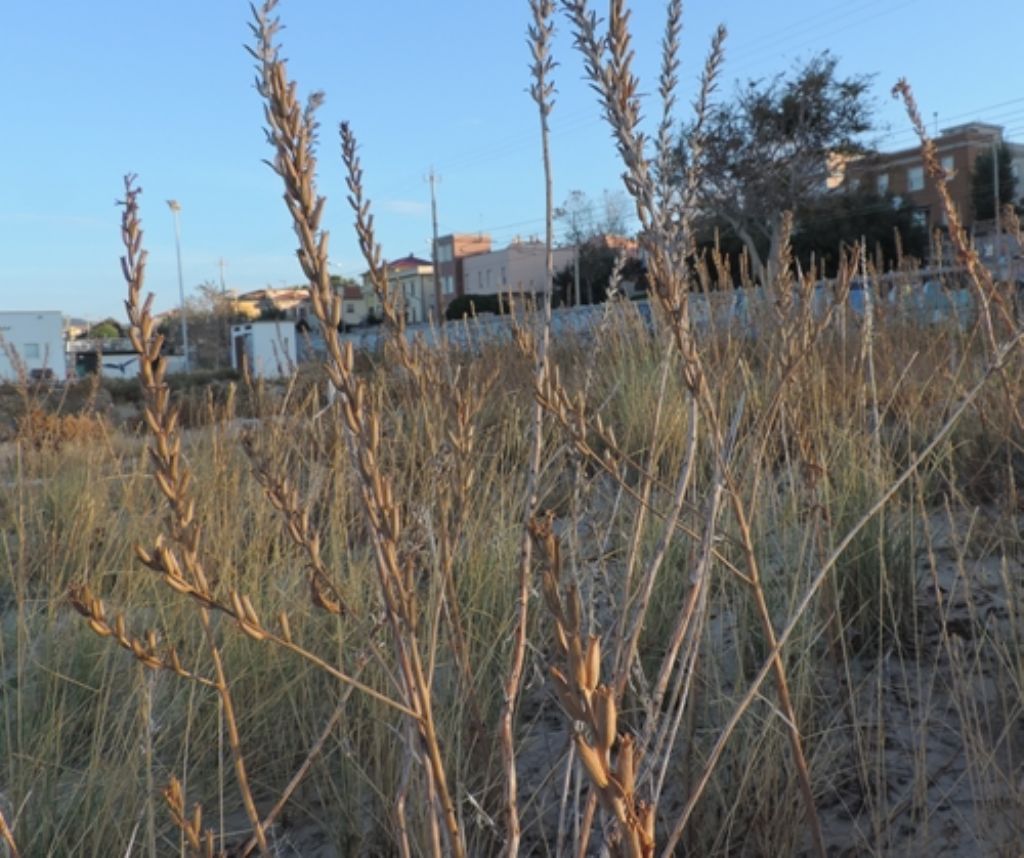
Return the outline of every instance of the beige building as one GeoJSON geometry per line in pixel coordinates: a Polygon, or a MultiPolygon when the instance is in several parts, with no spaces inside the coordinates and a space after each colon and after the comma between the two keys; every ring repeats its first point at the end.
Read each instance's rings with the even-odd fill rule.
{"type": "Polygon", "coordinates": [[[312,315],[309,305],[309,296],[308,289],[304,287],[287,287],[279,289],[265,288],[244,293],[231,297],[231,310],[233,314],[253,319],[271,315],[291,319],[304,319],[312,315]]]}
{"type": "MultiPolygon", "coordinates": [[[[551,288],[546,281],[546,254],[544,242],[533,239],[528,241],[515,240],[504,249],[468,256],[462,262],[463,271],[462,294],[472,295],[517,294],[539,294],[551,288]]],[[[554,248],[554,267],[555,273],[573,261],[573,248],[554,248]]]]}
{"type": "Polygon", "coordinates": [[[438,269],[445,306],[455,297],[463,294],[464,274],[464,262],[467,257],[490,252],[491,248],[490,235],[479,233],[477,234],[451,234],[439,237],[437,241],[437,255],[438,269]]]}
{"type": "MultiPolygon", "coordinates": [[[[843,185],[851,189],[866,187],[881,194],[890,194],[913,207],[918,223],[932,230],[946,226],[946,219],[936,187],[926,174],[919,145],[895,152],[874,154],[846,163],[843,185]]],[[[970,230],[975,224],[971,195],[971,177],[976,158],[1001,143],[1006,142],[1011,154],[1014,173],[1017,178],[1016,194],[1019,201],[1024,195],[1024,145],[1004,141],[1002,126],[973,122],[945,129],[934,140],[940,163],[946,174],[947,187],[964,225],[970,230]]]]}
{"type": "MultiPolygon", "coordinates": [[[[433,273],[433,267],[430,261],[410,255],[387,264],[387,271],[389,292],[395,299],[408,324],[416,324],[428,321],[435,316],[435,299],[433,273]]],[[[369,272],[363,274],[363,294],[367,303],[368,311],[380,316],[379,303],[376,298],[369,272]]]]}
{"type": "Polygon", "coordinates": [[[364,290],[360,286],[352,284],[346,284],[340,287],[340,297],[342,301],[342,319],[345,327],[351,327],[360,325],[366,322],[370,314],[370,303],[364,294],[364,290]]]}

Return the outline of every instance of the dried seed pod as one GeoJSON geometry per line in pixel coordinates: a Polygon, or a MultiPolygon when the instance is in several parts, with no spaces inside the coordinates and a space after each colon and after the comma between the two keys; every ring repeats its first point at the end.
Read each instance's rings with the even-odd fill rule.
{"type": "Polygon", "coordinates": [[[615,741],[617,722],[617,711],[614,696],[607,686],[601,685],[594,692],[591,703],[594,719],[595,740],[600,751],[607,755],[615,741]]]}
{"type": "Polygon", "coordinates": [[[232,590],[230,596],[233,612],[236,619],[243,622],[246,618],[245,611],[241,601],[240,595],[237,590],[232,590]]]}
{"type": "Polygon", "coordinates": [[[585,661],[587,681],[586,687],[588,691],[593,692],[598,686],[600,679],[601,643],[599,637],[595,635],[589,635],[585,661]]]}
{"type": "Polygon", "coordinates": [[[100,637],[106,637],[111,635],[111,631],[107,625],[95,619],[89,618],[88,623],[89,627],[100,637]]]}
{"type": "Polygon", "coordinates": [[[569,650],[568,639],[566,635],[564,627],[560,622],[556,622],[555,629],[557,641],[563,654],[567,655],[569,650]]]}
{"type": "Polygon", "coordinates": [[[584,712],[576,695],[571,688],[567,677],[556,667],[551,667],[550,671],[558,698],[569,716],[574,721],[586,721],[584,712]]]}
{"type": "Polygon", "coordinates": [[[279,625],[280,625],[282,638],[288,643],[292,643],[292,637],[289,620],[287,614],[283,611],[281,611],[278,616],[279,625]]]}
{"type": "Polygon", "coordinates": [[[578,754],[591,780],[598,790],[605,790],[611,782],[601,754],[591,746],[581,737],[577,735],[575,740],[578,754]]]}
{"type": "Polygon", "coordinates": [[[628,734],[620,737],[616,765],[616,777],[627,796],[632,794],[635,789],[636,748],[634,738],[628,734]]]}
{"type": "Polygon", "coordinates": [[[588,683],[587,666],[580,639],[574,635],[569,638],[569,665],[572,677],[576,685],[576,688],[585,693],[589,696],[590,690],[588,683]]]}
{"type": "Polygon", "coordinates": [[[655,829],[656,817],[654,805],[644,801],[637,802],[637,816],[643,833],[645,850],[645,854],[653,854],[655,843],[655,829]]]}
{"type": "Polygon", "coordinates": [[[163,580],[169,587],[178,592],[187,595],[193,592],[193,588],[189,584],[179,577],[168,573],[163,576],[163,580]]]}
{"type": "Polygon", "coordinates": [[[542,577],[542,589],[544,598],[550,612],[555,616],[556,620],[563,620],[561,601],[558,589],[558,583],[551,570],[545,570],[542,577]]]}
{"type": "Polygon", "coordinates": [[[261,627],[261,624],[248,595],[242,595],[241,598],[242,605],[245,611],[246,620],[256,627],[261,627]]]}

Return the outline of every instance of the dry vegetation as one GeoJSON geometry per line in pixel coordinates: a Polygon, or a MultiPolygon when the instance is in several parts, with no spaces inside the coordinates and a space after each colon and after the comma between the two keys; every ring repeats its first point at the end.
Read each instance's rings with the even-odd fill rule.
{"type": "MultiPolygon", "coordinates": [[[[244,390],[249,419],[239,421],[235,397],[208,409],[203,429],[183,430],[146,299],[140,188],[126,179],[122,226],[131,338],[142,355],[143,435],[121,432],[100,418],[44,417],[27,398],[18,436],[0,456],[0,673],[0,847],[27,855],[791,855],[1018,854],[1024,805],[1024,594],[1021,590],[1024,361],[1011,299],[960,245],[973,277],[973,318],[925,325],[880,306],[863,318],[846,310],[850,277],[868,264],[852,254],[825,310],[812,313],[813,275],[795,276],[781,248],[777,278],[750,305],[756,328],[694,322],[691,293],[717,284],[712,316],[732,300],[721,259],[690,269],[688,206],[701,173],[698,156],[680,188],[670,162],[681,4],[669,1],[656,136],[644,138],[624,4],[600,25],[582,0],[562,4],[617,144],[646,239],[655,309],[653,330],[627,306],[612,305],[593,337],[550,341],[547,311],[523,317],[514,341],[471,354],[408,342],[383,273],[352,129],[340,128],[356,231],[394,334],[380,357],[361,361],[329,332],[323,377],[337,396],[314,384],[244,390]]],[[[273,1],[255,12],[253,49],[275,171],[281,176],[316,314],[333,332],[341,309],[330,287],[315,174],[319,94],[302,104],[277,51],[273,1]]],[[[532,94],[538,106],[550,221],[551,1],[531,0],[532,94]]],[[[705,67],[692,152],[722,56],[724,33],[718,33],[705,67]]]]}

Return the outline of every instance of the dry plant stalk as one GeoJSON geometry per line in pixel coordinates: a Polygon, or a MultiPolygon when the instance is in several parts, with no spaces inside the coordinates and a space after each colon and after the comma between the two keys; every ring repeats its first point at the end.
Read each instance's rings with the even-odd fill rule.
{"type": "MultiPolygon", "coordinates": [[[[182,443],[178,425],[178,413],[170,403],[170,391],[165,379],[166,363],[162,355],[163,337],[157,333],[151,311],[153,296],[141,301],[146,259],[138,210],[138,189],[132,175],[125,179],[122,221],[122,237],[126,252],[122,259],[122,271],[129,290],[126,307],[130,325],[129,335],[133,346],[140,356],[139,373],[145,399],[144,417],[153,437],[149,450],[155,480],[170,509],[168,531],[177,551],[159,537],[151,550],[138,545],[135,552],[143,563],[163,576],[164,583],[179,592],[187,592],[197,600],[197,610],[214,668],[214,684],[221,702],[239,790],[246,813],[263,855],[270,855],[262,823],[249,784],[235,713],[234,703],[210,616],[210,608],[216,606],[209,578],[199,557],[201,527],[195,516],[195,502],[189,493],[191,475],[181,456],[182,443]]],[[[233,594],[237,607],[242,605],[237,594],[233,594]]],[[[244,608],[255,615],[249,603],[244,608]]],[[[103,620],[92,617],[90,622],[103,620]]]]}
{"type": "Polygon", "coordinates": [[[12,858],[20,858],[20,854],[12,831],[1,809],[0,811],[0,839],[6,844],[12,858]]]}
{"type": "Polygon", "coordinates": [[[551,286],[553,282],[553,190],[549,138],[549,119],[554,103],[554,85],[550,80],[554,65],[551,53],[554,5],[553,0],[530,0],[532,20],[528,29],[528,42],[532,54],[530,95],[538,107],[545,186],[545,286],[540,317],[530,337],[534,364],[533,378],[535,398],[531,419],[524,508],[524,526],[520,546],[515,624],[511,659],[504,687],[504,702],[499,719],[498,732],[504,771],[504,797],[506,824],[506,854],[511,857],[519,854],[521,835],[519,813],[514,728],[516,708],[521,687],[526,655],[532,552],[529,524],[537,510],[544,425],[544,410],[538,398],[549,374],[548,352],[551,322],[551,286]]]}
{"type": "MultiPolygon", "coordinates": [[[[268,0],[254,12],[253,32],[256,44],[250,51],[258,62],[257,87],[265,102],[266,134],[276,153],[271,166],[284,181],[286,202],[299,240],[298,260],[309,283],[312,308],[321,325],[327,349],[326,371],[338,394],[349,453],[358,476],[363,509],[369,521],[380,594],[386,618],[391,629],[406,708],[414,720],[420,746],[416,753],[422,760],[427,782],[427,817],[434,854],[441,854],[441,828],[449,851],[460,858],[465,854],[465,841],[447,777],[433,711],[428,669],[423,659],[417,634],[420,610],[414,577],[414,558],[405,555],[402,546],[402,518],[398,500],[390,480],[381,470],[381,415],[372,402],[364,381],[355,374],[352,344],[342,346],[336,330],[341,318],[341,301],[331,287],[328,266],[328,234],[319,227],[326,199],[317,195],[315,184],[316,109],[323,98],[316,92],[302,109],[275,41],[281,24],[273,16],[277,0],[268,0]]],[[[362,176],[351,129],[342,125],[343,151],[349,173],[350,202],[362,227],[360,240],[373,276],[386,299],[378,249],[373,238],[369,203],[362,200],[362,176]]],[[[398,348],[403,350],[405,341],[399,330],[398,348]]],[[[415,369],[415,358],[409,357],[410,368],[415,369]]]]}
{"type": "Polygon", "coordinates": [[[185,799],[181,784],[176,777],[172,777],[163,791],[163,796],[175,823],[185,836],[185,841],[195,858],[215,858],[217,854],[214,847],[215,835],[210,828],[203,829],[203,810],[199,803],[195,802],[191,815],[186,812],[185,799]]]}
{"type": "Polygon", "coordinates": [[[972,247],[948,188],[946,171],[942,168],[934,143],[927,132],[909,84],[905,79],[901,79],[892,87],[893,98],[901,98],[921,143],[921,150],[925,168],[939,197],[948,225],[948,233],[954,244],[960,262],[967,270],[979,301],[990,351],[990,359],[994,360],[999,351],[991,307],[994,303],[1007,330],[1013,332],[1016,328],[1011,309],[993,281],[992,275],[982,263],[976,250],[972,247]]]}
{"type": "Polygon", "coordinates": [[[350,615],[350,611],[334,584],[321,556],[319,535],[311,525],[308,511],[302,504],[298,493],[286,476],[274,469],[268,457],[260,455],[254,435],[250,433],[243,437],[243,448],[254,465],[256,476],[271,504],[283,516],[286,531],[294,543],[306,553],[310,594],[313,604],[331,614],[339,616],[350,615]]]}
{"type": "Polygon", "coordinates": [[[151,669],[168,671],[180,677],[210,688],[216,688],[216,682],[183,668],[175,647],[166,646],[165,653],[161,655],[156,631],[147,630],[144,638],[134,637],[127,630],[123,614],[116,614],[113,623],[108,621],[104,602],[94,595],[87,585],[74,585],[69,591],[69,599],[75,610],[85,618],[90,629],[99,637],[109,637],[122,648],[129,652],[144,666],[151,669]]]}
{"type": "MultiPolygon", "coordinates": [[[[691,431],[695,431],[698,409],[709,431],[719,480],[732,484],[731,473],[735,467],[715,400],[710,391],[688,312],[690,276],[684,259],[694,249],[690,210],[675,207],[664,176],[671,157],[664,149],[672,141],[667,131],[674,102],[681,4],[669,1],[659,89],[663,112],[653,166],[647,157],[647,138],[639,129],[641,113],[638,77],[633,73],[629,13],[623,0],[611,0],[605,37],[598,34],[598,16],[589,10],[587,0],[562,0],[574,25],[576,44],[583,56],[586,72],[600,100],[626,170],[624,182],[634,200],[649,261],[649,272],[655,297],[664,312],[683,367],[683,381],[691,396],[691,431]]],[[[639,597],[616,666],[616,698],[623,694],[656,578],[685,499],[691,466],[687,464],[679,475],[662,541],[639,584],[639,597]]],[[[774,669],[809,824],[817,853],[823,857],[825,852],[802,742],[783,664],[779,658],[774,669]]],[[[691,204],[701,178],[699,154],[704,119],[723,56],[724,29],[719,27],[704,68],[693,137],[695,153],[688,166],[683,201],[691,204]]],[[[674,631],[669,656],[664,660],[657,685],[659,698],[664,694],[682,642],[686,640],[707,582],[700,565],[692,580],[692,586],[674,631]]],[[[775,639],[753,553],[747,551],[747,573],[740,576],[752,589],[766,637],[775,639]]],[[[696,661],[687,656],[678,675],[674,696],[681,716],[696,661]]],[[[744,502],[734,490],[731,505],[741,522],[747,519],[744,502]]],[[[658,728],[649,727],[646,736],[657,734],[664,738],[675,733],[667,725],[677,719],[669,718],[658,728]]],[[[713,491],[707,524],[713,531],[717,514],[717,491],[713,491]]],[[[781,277],[789,266],[777,265],[781,277]]],[[[787,291],[780,283],[775,292],[787,291]]]]}
{"type": "MultiPolygon", "coordinates": [[[[413,710],[329,664],[293,640],[286,613],[278,616],[279,632],[263,624],[249,596],[233,590],[226,598],[220,597],[199,556],[201,528],[195,516],[195,500],[190,496],[191,474],[183,460],[177,410],[172,407],[162,354],[163,338],[156,331],[151,312],[152,294],[140,302],[146,259],[138,210],[138,190],[133,175],[125,178],[121,235],[127,252],[121,262],[129,293],[127,305],[132,343],[140,355],[140,377],[145,397],[144,418],[153,436],[149,451],[156,483],[171,512],[166,527],[174,547],[160,534],[152,547],[135,546],[136,556],[173,591],[189,598],[196,608],[215,672],[211,680],[184,669],[173,647],[160,654],[156,634],[150,630],[142,639],[129,635],[122,615],[109,622],[103,603],[85,585],[71,588],[70,601],[97,635],[111,638],[146,667],[168,671],[216,690],[222,704],[225,724],[241,798],[252,828],[255,845],[265,855],[269,853],[265,832],[279,809],[266,819],[260,818],[248,781],[233,700],[211,617],[211,610],[229,617],[252,640],[270,642],[299,656],[331,676],[408,716],[413,710]]],[[[299,772],[308,773],[310,759],[319,752],[319,744],[314,746],[299,772]]],[[[296,527],[302,537],[301,520],[296,527]]]]}
{"type": "Polygon", "coordinates": [[[582,606],[577,584],[571,583],[562,597],[562,567],[559,543],[552,530],[550,515],[531,521],[530,531],[543,557],[542,590],[547,609],[554,619],[555,641],[563,666],[551,665],[550,672],[559,701],[574,724],[573,743],[601,805],[618,825],[609,844],[621,858],[650,858],[654,853],[655,806],[638,798],[636,794],[636,776],[638,757],[633,738],[617,732],[618,709],[613,689],[600,682],[601,658],[600,637],[591,635],[584,639],[582,631],[582,606]],[[617,747],[613,762],[612,750],[617,747]]]}

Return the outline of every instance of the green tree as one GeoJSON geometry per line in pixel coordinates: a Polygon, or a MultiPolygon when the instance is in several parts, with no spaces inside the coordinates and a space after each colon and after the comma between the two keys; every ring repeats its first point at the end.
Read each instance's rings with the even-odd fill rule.
{"type": "Polygon", "coordinates": [[[977,220],[994,220],[996,196],[994,189],[994,171],[993,156],[998,155],[998,198],[1000,207],[1016,201],[1016,178],[1013,173],[1012,156],[1006,143],[1000,143],[998,147],[984,151],[975,160],[971,175],[971,193],[974,215],[977,220]]]}
{"type": "Polygon", "coordinates": [[[91,326],[89,330],[89,337],[96,339],[114,339],[124,337],[124,330],[121,324],[113,318],[108,317],[95,325],[91,326]]]}
{"type": "MultiPolygon", "coordinates": [[[[734,99],[713,109],[707,118],[699,164],[701,178],[697,201],[705,220],[727,224],[748,252],[754,274],[762,283],[773,277],[772,267],[782,235],[783,213],[798,212],[824,193],[831,158],[864,152],[860,138],[872,128],[868,91],[870,76],[837,77],[837,58],[824,51],[790,76],[779,75],[767,81],[755,80],[737,88],[734,99]]],[[[689,143],[694,131],[692,126],[682,132],[679,162],[684,169],[690,157],[689,143]]]]}
{"type": "Polygon", "coordinates": [[[927,255],[929,238],[926,225],[916,223],[913,209],[905,204],[900,204],[890,195],[880,195],[872,191],[857,190],[828,194],[810,200],[798,211],[791,245],[795,256],[805,271],[814,263],[821,276],[835,276],[838,262],[844,247],[851,247],[863,239],[870,253],[881,258],[884,265],[893,264],[900,253],[922,259],[927,255]]]}
{"type": "MultiPolygon", "coordinates": [[[[210,280],[196,286],[193,294],[186,299],[185,309],[189,332],[190,348],[195,369],[219,369],[230,364],[229,349],[230,327],[233,317],[231,296],[210,280]]],[[[175,349],[181,347],[181,335],[180,312],[175,312],[173,320],[167,329],[169,340],[168,345],[175,349]]]]}

